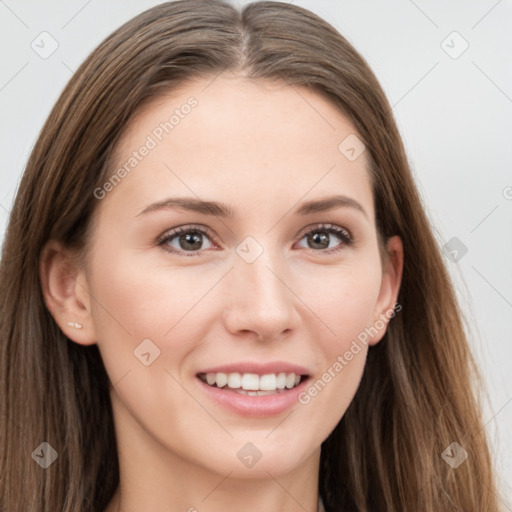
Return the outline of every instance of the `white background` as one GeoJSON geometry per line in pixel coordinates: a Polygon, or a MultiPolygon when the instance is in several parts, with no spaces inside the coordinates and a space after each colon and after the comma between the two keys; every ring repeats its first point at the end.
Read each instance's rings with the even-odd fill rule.
{"type": "MultiPolygon", "coordinates": [[[[471,329],[471,342],[486,379],[491,402],[484,415],[485,428],[492,442],[492,452],[502,483],[503,510],[512,511],[512,267],[512,150],[512,69],[510,55],[512,44],[512,2],[505,0],[466,1],[380,0],[303,1],[295,0],[295,4],[312,10],[334,25],[365,57],[375,72],[391,102],[419,188],[440,245],[456,236],[469,250],[456,264],[446,258],[471,329]],[[465,46],[464,39],[469,46],[458,58],[449,57],[443,47],[455,55],[465,46]],[[456,30],[463,39],[451,35],[456,30]]],[[[158,1],[126,1],[74,0],[65,2],[0,0],[1,73],[0,78],[0,236],[2,240],[16,188],[31,149],[47,115],[72,73],[99,42],[122,23],[158,1]],[[30,47],[45,30],[58,42],[58,49],[45,60],[30,47]]]]}

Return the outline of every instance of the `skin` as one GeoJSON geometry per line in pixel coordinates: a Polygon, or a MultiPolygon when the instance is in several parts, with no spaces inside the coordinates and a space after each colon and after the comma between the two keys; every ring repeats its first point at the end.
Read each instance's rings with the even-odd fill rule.
{"type": "MultiPolygon", "coordinates": [[[[354,339],[396,304],[403,266],[403,249],[399,237],[389,239],[383,261],[379,253],[374,209],[365,153],[351,162],[337,149],[342,139],[357,132],[348,118],[324,98],[313,92],[276,83],[258,82],[224,73],[215,79],[196,80],[147,105],[130,124],[117,150],[118,165],[122,165],[162,120],[193,96],[199,104],[99,203],[91,235],[91,249],[82,265],[68,249],[53,241],[46,246],[41,263],[42,284],[47,306],[66,336],[82,346],[97,343],[112,383],[111,393],[118,444],[121,482],[107,512],[195,510],[202,512],[248,510],[317,511],[320,446],[345,412],[358,389],[369,346],[359,342],[361,349],[307,405],[297,403],[284,413],[266,418],[248,418],[227,410],[207,397],[198,382],[196,373],[209,366],[249,360],[261,362],[280,359],[305,366],[315,381],[349,349],[354,339]],[[139,215],[148,205],[171,196],[188,196],[225,203],[237,211],[233,220],[170,208],[139,215]],[[182,254],[169,253],[156,239],[176,226],[193,224],[209,228],[216,237],[200,236],[200,253],[188,258],[178,237],[166,244],[182,254]],[[349,206],[303,216],[292,213],[301,202],[331,196],[336,192],[357,200],[367,214],[349,206]],[[331,223],[349,230],[356,242],[347,246],[337,234],[328,234],[329,248],[342,247],[332,254],[311,242],[303,232],[319,223],[331,223]],[[146,367],[134,355],[134,349],[148,337],[160,349],[160,356],[146,367]],[[264,250],[254,262],[248,263],[235,250],[248,235],[254,238],[264,250]],[[238,450],[251,441],[263,455],[251,469],[237,459],[238,450]],[[66,325],[69,320],[84,325],[81,330],[66,325]]],[[[370,346],[379,342],[386,330],[386,323],[369,342],[370,346]]]]}

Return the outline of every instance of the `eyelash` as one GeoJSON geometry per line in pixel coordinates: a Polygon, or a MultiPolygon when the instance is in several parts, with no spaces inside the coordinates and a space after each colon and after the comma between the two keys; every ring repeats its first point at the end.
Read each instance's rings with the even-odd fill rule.
{"type": "MultiPolygon", "coordinates": [[[[193,251],[178,251],[165,247],[166,243],[183,234],[190,233],[197,233],[208,236],[214,242],[218,243],[216,236],[210,229],[202,226],[186,225],[188,226],[181,226],[170,231],[161,236],[157,241],[157,245],[163,247],[163,249],[172,254],[184,255],[187,257],[201,255],[205,250],[193,251]]],[[[355,241],[352,235],[347,229],[331,224],[323,224],[321,223],[301,233],[299,241],[310,234],[318,232],[328,233],[337,235],[343,242],[335,248],[318,250],[310,249],[311,251],[329,254],[335,253],[341,250],[345,247],[349,247],[354,245],[355,241]]]]}

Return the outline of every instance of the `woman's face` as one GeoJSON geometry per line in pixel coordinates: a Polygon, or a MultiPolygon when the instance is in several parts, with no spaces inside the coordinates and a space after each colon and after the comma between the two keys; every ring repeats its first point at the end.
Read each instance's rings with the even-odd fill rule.
{"type": "MultiPolygon", "coordinates": [[[[99,200],[86,268],[78,279],[89,294],[82,299],[90,311],[91,342],[97,342],[112,384],[111,393],[119,444],[129,447],[133,456],[158,466],[160,460],[180,460],[220,474],[247,477],[278,475],[318,458],[320,446],[342,417],[358,389],[369,345],[381,339],[398,291],[400,268],[380,260],[366,154],[349,120],[324,98],[305,89],[221,75],[215,79],[201,79],[147,105],[130,125],[117,150],[115,176],[95,193],[99,200]]],[[[394,237],[388,247],[400,253],[400,241],[394,237]]]]}

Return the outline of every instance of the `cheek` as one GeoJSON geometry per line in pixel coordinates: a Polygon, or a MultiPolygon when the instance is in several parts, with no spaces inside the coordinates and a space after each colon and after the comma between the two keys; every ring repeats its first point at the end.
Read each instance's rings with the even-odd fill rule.
{"type": "Polygon", "coordinates": [[[323,327],[321,332],[326,333],[322,336],[323,352],[331,358],[350,345],[351,341],[367,328],[373,321],[381,284],[381,277],[379,261],[371,257],[366,259],[360,258],[355,264],[349,263],[335,268],[318,266],[302,275],[308,276],[300,278],[301,286],[300,295],[316,316],[323,327]]]}
{"type": "Polygon", "coordinates": [[[189,266],[167,266],[163,263],[151,264],[129,251],[120,251],[111,257],[105,252],[98,252],[92,260],[92,273],[95,278],[91,281],[92,311],[99,347],[107,369],[113,381],[131,368],[141,366],[136,354],[140,347],[149,347],[158,357],[152,365],[171,369],[178,366],[194,348],[193,340],[204,339],[204,331],[208,329],[215,315],[214,303],[208,295],[226,271],[227,267],[189,266]]]}
{"type": "Polygon", "coordinates": [[[372,324],[381,283],[379,260],[371,257],[366,260],[362,257],[356,264],[344,267],[317,269],[315,275],[302,283],[311,291],[306,294],[304,287],[302,295],[325,329],[321,328],[322,335],[316,336],[318,367],[322,369],[315,377],[299,399],[300,403],[311,411],[312,416],[318,416],[323,419],[318,425],[319,430],[328,433],[334,428],[349,406],[357,390],[364,370],[368,348],[368,329],[372,324]],[[316,282],[316,287],[311,286],[316,282]]]}
{"type": "MultiPolygon", "coordinates": [[[[131,254],[110,259],[98,253],[92,269],[94,277],[90,293],[96,298],[93,302],[93,315],[101,356],[113,386],[112,400],[114,401],[118,424],[140,429],[140,436],[150,435],[169,443],[169,432],[173,432],[179,442],[171,442],[174,451],[188,457],[195,453],[193,442],[205,434],[195,429],[204,428],[204,411],[182,384],[189,368],[183,363],[199,343],[193,342],[202,338],[202,331],[208,328],[211,303],[202,299],[226,270],[221,268],[204,272],[192,267],[179,269],[145,265],[131,254]],[[184,418],[197,419],[184,425],[184,418]]],[[[197,462],[202,461],[198,454],[197,462]]]]}
{"type": "MultiPolygon", "coordinates": [[[[169,332],[175,325],[183,320],[187,320],[187,316],[208,292],[223,273],[223,269],[209,269],[193,266],[177,268],[160,264],[157,267],[129,255],[119,256],[103,264],[96,264],[93,274],[94,278],[91,294],[96,298],[95,319],[101,331],[111,328],[122,328],[130,333],[132,338],[143,336],[161,338],[169,332]]],[[[200,312],[205,313],[203,306],[200,312]]]]}

